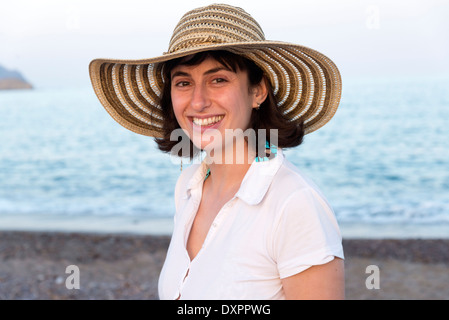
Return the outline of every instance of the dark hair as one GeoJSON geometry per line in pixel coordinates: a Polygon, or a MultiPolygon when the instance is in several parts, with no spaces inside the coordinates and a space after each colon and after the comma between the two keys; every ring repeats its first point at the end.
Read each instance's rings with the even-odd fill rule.
{"type": "MultiPolygon", "coordinates": [[[[265,77],[263,71],[252,61],[243,57],[227,51],[208,51],[168,61],[164,63],[163,70],[164,84],[160,101],[164,120],[163,125],[163,137],[155,139],[159,149],[164,152],[171,152],[174,146],[181,141],[173,141],[170,139],[173,131],[180,128],[175,116],[172,104],[171,95],[171,72],[173,68],[179,65],[195,66],[200,64],[208,58],[211,57],[224,66],[235,72],[239,71],[247,71],[250,86],[258,85],[265,77]]],[[[258,143],[258,129],[266,129],[266,140],[271,143],[270,138],[270,129],[278,129],[277,146],[281,148],[289,148],[298,146],[302,143],[304,135],[304,124],[289,120],[278,109],[276,100],[270,82],[266,80],[268,94],[265,100],[260,106],[259,110],[253,109],[252,113],[250,126],[256,133],[256,143],[258,143]]],[[[200,151],[190,140],[190,158],[192,158],[200,151]]],[[[188,137],[179,137],[180,140],[188,137]]]]}

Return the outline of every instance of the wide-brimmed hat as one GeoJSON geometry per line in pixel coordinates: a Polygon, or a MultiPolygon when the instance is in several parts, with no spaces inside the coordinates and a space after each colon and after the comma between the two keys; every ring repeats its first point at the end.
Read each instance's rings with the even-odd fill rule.
{"type": "Polygon", "coordinates": [[[203,51],[218,50],[226,50],[252,60],[262,69],[272,85],[279,109],[290,121],[304,122],[305,132],[309,133],[318,129],[328,122],[335,115],[341,96],[341,79],[339,71],[333,62],[324,55],[312,49],[299,45],[283,42],[266,40],[263,32],[257,21],[241,8],[220,4],[215,4],[190,11],[183,16],[174,30],[167,52],[158,57],[139,60],[127,60],[97,59],[91,62],[89,68],[91,80],[96,94],[108,113],[120,124],[131,131],[147,136],[162,137],[162,129],[163,119],[161,107],[159,103],[164,83],[162,72],[164,62],[203,51]]]}

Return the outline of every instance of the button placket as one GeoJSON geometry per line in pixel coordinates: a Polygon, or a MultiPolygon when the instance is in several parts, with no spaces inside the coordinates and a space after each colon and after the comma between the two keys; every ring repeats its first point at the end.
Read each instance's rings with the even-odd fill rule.
{"type": "Polygon", "coordinates": [[[216,233],[222,221],[225,214],[228,209],[233,207],[235,197],[234,197],[230,200],[222,207],[213,221],[210,229],[204,241],[202,248],[198,254],[199,255],[204,247],[208,244],[216,233]]]}
{"type": "Polygon", "coordinates": [[[186,271],[185,270],[184,275],[181,280],[179,284],[178,285],[177,297],[176,300],[180,299],[181,297],[184,286],[189,274],[191,266],[191,262],[190,259],[187,254],[187,256],[186,257],[188,261],[188,263],[186,271]]]}
{"type": "MultiPolygon", "coordinates": [[[[184,235],[183,240],[185,251],[186,258],[188,262],[187,268],[178,286],[178,293],[176,299],[180,299],[182,295],[182,291],[187,279],[190,272],[192,262],[187,252],[187,243],[189,234],[196,214],[195,214],[198,210],[200,202],[196,198],[201,197],[201,192],[198,196],[196,189],[191,192],[192,201],[190,210],[188,217],[184,226],[184,235]]],[[[201,251],[197,254],[198,256],[201,251]]]]}
{"type": "MultiPolygon", "coordinates": [[[[189,274],[192,264],[194,264],[202,254],[204,250],[207,245],[213,238],[216,233],[221,222],[227,209],[233,207],[234,203],[235,197],[234,197],[226,203],[220,210],[212,223],[201,248],[193,260],[190,260],[190,257],[187,255],[189,262],[187,270],[178,288],[178,300],[182,295],[182,291],[189,274]]],[[[199,204],[195,200],[193,212],[197,212],[194,210],[198,210],[199,204]]],[[[185,237],[187,240],[188,233],[190,229],[188,226],[185,231],[186,231],[185,237]]],[[[193,223],[194,216],[194,215],[190,217],[193,223]]],[[[187,254],[187,249],[186,252],[187,254]]]]}

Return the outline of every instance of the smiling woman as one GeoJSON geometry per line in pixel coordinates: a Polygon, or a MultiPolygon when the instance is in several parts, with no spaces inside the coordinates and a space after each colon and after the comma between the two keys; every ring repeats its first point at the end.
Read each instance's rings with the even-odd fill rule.
{"type": "MultiPolygon", "coordinates": [[[[226,135],[225,130],[241,129],[243,130],[252,129],[255,137],[251,150],[256,152],[256,156],[263,156],[257,151],[261,150],[265,152],[265,141],[272,142],[270,134],[274,128],[276,133],[273,139],[276,145],[283,148],[295,147],[301,144],[304,133],[304,127],[302,122],[298,123],[289,121],[278,109],[271,85],[264,76],[263,71],[252,61],[228,51],[219,50],[217,51],[208,51],[169,61],[164,64],[164,77],[165,85],[162,92],[161,105],[164,118],[168,120],[163,123],[164,139],[155,139],[161,151],[170,152],[180,141],[172,139],[172,133],[181,127],[182,117],[175,114],[179,107],[174,108],[172,97],[178,102],[185,98],[185,103],[193,104],[189,114],[183,114],[191,125],[183,127],[190,138],[183,141],[191,144],[186,148],[179,148],[179,156],[193,158],[199,151],[204,149],[211,139],[211,135],[219,135],[223,140],[226,135]],[[220,97],[227,100],[236,95],[229,95],[226,90],[230,91],[238,85],[236,92],[241,94],[241,99],[247,100],[242,108],[235,110],[241,103],[226,101],[234,108],[233,113],[217,106],[215,111],[211,111],[208,106],[211,102],[209,97],[220,97]],[[213,128],[219,132],[211,132],[209,136],[204,136],[203,144],[193,145],[195,133],[203,133],[213,128]],[[230,115],[234,114],[234,121],[239,120],[239,124],[219,126],[226,113],[228,116],[225,120],[231,121],[230,115]],[[202,78],[195,82],[190,71],[202,72],[197,68],[200,64],[204,67],[202,78]],[[259,140],[259,133],[263,133],[263,137],[259,140]],[[188,154],[181,154],[184,150],[188,150],[188,154]],[[263,148],[258,148],[259,144],[263,145],[263,148]],[[200,100],[190,100],[194,98],[200,100]]],[[[212,144],[208,148],[213,149],[212,144]]]]}
{"type": "MultiPolygon", "coordinates": [[[[246,73],[239,70],[235,72],[223,66],[214,59],[207,58],[197,66],[179,64],[173,68],[171,79],[171,92],[172,108],[180,127],[186,130],[191,140],[195,143],[194,131],[200,135],[199,143],[195,146],[203,150],[210,147],[210,137],[208,133],[212,129],[218,130],[224,138],[224,130],[241,128],[245,130],[249,127],[252,105],[257,106],[257,96],[261,101],[266,97],[258,97],[257,93],[250,92],[246,73]]],[[[212,142],[216,144],[217,140],[212,142]]]]}
{"type": "Polygon", "coordinates": [[[132,131],[154,137],[162,151],[171,152],[180,141],[171,139],[174,131],[181,130],[192,147],[190,152],[178,155],[191,157],[200,150],[206,151],[206,159],[200,164],[194,164],[182,172],[175,187],[175,221],[173,234],[159,281],[159,294],[161,299],[340,299],[344,297],[344,276],[342,240],[334,212],[318,188],[284,157],[282,149],[300,145],[304,135],[320,128],[332,118],[339,104],[341,89],[340,73],[331,60],[318,52],[298,45],[266,40],[258,23],[242,9],[226,5],[213,5],[193,10],[185,14],[175,29],[167,53],[159,57],[140,61],[96,60],[91,63],[90,70],[93,86],[102,104],[115,120],[132,131]],[[228,157],[229,149],[236,156],[238,143],[244,144],[243,153],[248,161],[239,163],[228,157]],[[246,134],[226,136],[228,132],[243,132],[253,131],[258,144],[252,144],[246,134]]]}

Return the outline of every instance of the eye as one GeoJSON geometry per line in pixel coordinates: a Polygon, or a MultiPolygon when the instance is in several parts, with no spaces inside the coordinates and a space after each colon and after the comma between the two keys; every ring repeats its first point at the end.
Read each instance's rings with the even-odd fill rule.
{"type": "Polygon", "coordinates": [[[216,78],[212,80],[212,83],[222,83],[227,82],[227,80],[223,78],[216,78]]]}
{"type": "Polygon", "coordinates": [[[184,87],[190,85],[190,82],[186,81],[178,81],[180,82],[176,82],[175,85],[177,87],[184,87]]]}

